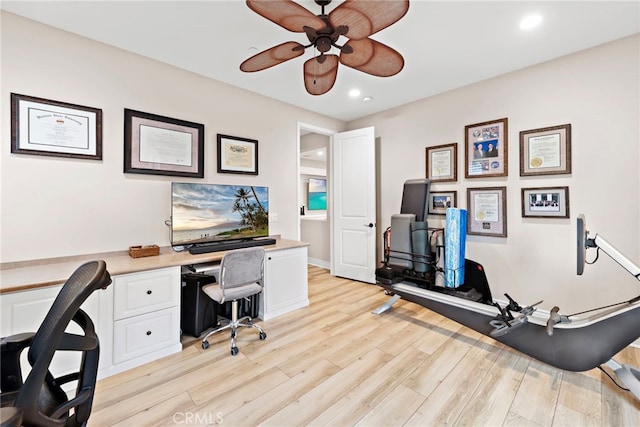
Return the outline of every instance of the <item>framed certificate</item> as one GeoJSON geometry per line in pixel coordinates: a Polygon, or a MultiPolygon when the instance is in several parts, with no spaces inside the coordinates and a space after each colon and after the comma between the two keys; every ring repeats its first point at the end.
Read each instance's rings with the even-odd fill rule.
{"type": "Polygon", "coordinates": [[[457,182],[457,143],[451,143],[453,144],[448,144],[430,147],[426,147],[426,177],[433,182],[457,182]]]}
{"type": "Polygon", "coordinates": [[[148,174],[204,178],[204,125],[196,123],[133,110],[125,109],[125,132],[124,173],[148,174]]]}
{"type": "Polygon", "coordinates": [[[530,130],[520,132],[520,176],[528,176],[562,174],[571,174],[571,124],[565,124],[557,126],[530,130]]]}
{"type": "Polygon", "coordinates": [[[96,160],[102,160],[102,110],[96,108],[12,93],[11,94],[11,153],[47,156],[67,157],[96,160]]]}
{"type": "Polygon", "coordinates": [[[499,237],[507,237],[506,187],[488,187],[484,188],[467,188],[468,221],[467,228],[467,234],[471,235],[475,235],[499,237]]]}
{"type": "Polygon", "coordinates": [[[258,140],[249,139],[226,135],[217,134],[217,169],[218,173],[229,173],[258,175],[258,140]]]}

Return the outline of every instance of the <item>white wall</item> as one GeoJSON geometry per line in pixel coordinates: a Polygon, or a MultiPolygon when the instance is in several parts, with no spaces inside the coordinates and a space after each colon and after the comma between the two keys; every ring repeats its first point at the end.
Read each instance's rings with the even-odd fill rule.
{"type": "MultiPolygon", "coordinates": [[[[270,231],[286,238],[296,238],[299,211],[296,164],[298,121],[329,129],[346,130],[344,123],[80,37],[2,12],[2,62],[0,180],[0,262],[5,262],[126,249],[131,244],[168,244],[169,193],[171,180],[264,185],[270,186],[270,208],[279,218],[270,231]],[[10,154],[10,92],[96,107],[103,110],[103,161],[94,161],[10,154]],[[205,124],[205,180],[123,174],[123,108],[129,108],[205,124]],[[215,133],[259,139],[259,176],[216,174],[215,133]]],[[[403,181],[425,175],[425,147],[455,142],[462,148],[464,125],[505,117],[509,118],[509,177],[465,180],[463,149],[459,149],[458,183],[433,185],[435,190],[457,190],[461,208],[466,206],[466,188],[501,185],[508,186],[508,238],[468,237],[467,256],[485,265],[494,294],[499,299],[505,291],[525,305],[544,299],[543,309],[558,305],[566,314],[637,295],[639,283],[604,255],[579,278],[575,273],[575,219],[578,213],[586,213],[589,229],[602,235],[637,263],[640,256],[640,36],[631,37],[348,123],[349,130],[374,125],[380,152],[380,217],[387,221],[377,228],[384,231],[391,215],[399,210],[403,181]],[[519,178],[518,131],[572,123],[572,175],[519,178]],[[522,219],[520,213],[520,191],[522,187],[569,185],[571,219],[522,219]]]]}
{"type": "MultiPolygon", "coordinates": [[[[381,218],[386,221],[377,228],[383,231],[389,224],[391,214],[399,212],[404,180],[425,177],[425,147],[458,142],[458,183],[432,185],[432,190],[458,191],[459,207],[466,208],[466,192],[468,187],[507,186],[508,238],[467,236],[467,256],[485,265],[495,299],[503,299],[505,291],[524,305],[544,299],[543,309],[559,305],[563,313],[571,313],[636,296],[640,289],[639,282],[602,253],[596,265],[587,266],[583,276],[576,276],[576,217],[580,212],[586,215],[588,229],[603,236],[634,261],[640,264],[640,72],[640,35],[631,37],[396,108],[349,123],[349,129],[374,126],[380,143],[381,218]],[[572,174],[540,177],[519,177],[519,131],[557,125],[572,124],[572,174]],[[507,117],[509,129],[508,178],[464,179],[464,125],[507,117]],[[526,219],[521,217],[521,187],[570,186],[570,219],[526,219]]],[[[433,217],[430,225],[441,226],[442,221],[433,217]]],[[[587,256],[594,257],[595,251],[591,250],[587,256]]]]}
{"type": "Polygon", "coordinates": [[[0,262],[6,262],[100,252],[125,250],[135,244],[169,246],[169,232],[164,223],[170,216],[170,181],[264,185],[270,188],[270,212],[278,214],[278,222],[271,223],[270,233],[296,240],[299,209],[297,202],[297,123],[301,121],[329,129],[345,130],[345,123],[228,85],[112,47],[34,22],[2,11],[2,56],[1,120],[0,185],[0,262]],[[103,161],[96,161],[10,154],[10,96],[11,92],[103,109],[103,161]],[[124,108],[205,124],[205,179],[191,179],[123,173],[123,147],[124,108]],[[259,140],[259,176],[216,173],[216,133],[259,140]]]}

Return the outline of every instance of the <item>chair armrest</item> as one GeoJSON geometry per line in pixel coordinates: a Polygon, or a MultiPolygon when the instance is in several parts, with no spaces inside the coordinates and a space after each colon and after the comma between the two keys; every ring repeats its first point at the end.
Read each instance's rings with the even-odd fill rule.
{"type": "Polygon", "coordinates": [[[0,363],[2,367],[2,371],[0,377],[0,388],[3,393],[15,391],[19,390],[23,383],[20,361],[20,357],[23,350],[31,345],[35,333],[21,333],[7,337],[3,337],[0,342],[0,363]]]}
{"type": "Polygon", "coordinates": [[[89,351],[96,348],[99,344],[98,337],[95,331],[94,325],[91,319],[83,310],[79,309],[75,314],[72,320],[82,328],[84,335],[78,335],[65,332],[57,349],[58,350],[89,351]]]}
{"type": "Polygon", "coordinates": [[[57,348],[57,350],[65,351],[87,351],[95,349],[98,345],[98,338],[95,334],[92,336],[85,336],[72,334],[68,333],[64,333],[60,343],[57,348]]]}

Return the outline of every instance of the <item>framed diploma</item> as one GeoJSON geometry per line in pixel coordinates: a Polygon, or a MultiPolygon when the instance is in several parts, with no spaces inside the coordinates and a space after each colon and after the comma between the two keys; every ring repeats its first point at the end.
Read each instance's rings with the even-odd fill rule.
{"type": "Polygon", "coordinates": [[[102,160],[102,110],[95,108],[23,95],[11,93],[11,153],[102,160]]]}
{"type": "Polygon", "coordinates": [[[557,126],[530,130],[520,132],[520,176],[550,175],[557,174],[571,174],[571,124],[565,124],[557,126]]]}
{"type": "Polygon", "coordinates": [[[506,187],[489,187],[485,188],[467,188],[467,205],[468,209],[467,224],[467,234],[498,237],[507,237],[506,187]]]}
{"type": "Polygon", "coordinates": [[[569,218],[569,188],[566,186],[562,187],[551,187],[529,188],[522,188],[521,192],[522,206],[522,217],[541,218],[569,218]]]}
{"type": "Polygon", "coordinates": [[[494,177],[508,176],[508,118],[501,119],[469,125],[465,126],[465,178],[471,178],[494,177]]]}
{"type": "Polygon", "coordinates": [[[428,208],[428,214],[433,215],[446,215],[447,208],[453,208],[457,207],[457,191],[429,191],[428,208]]]}
{"type": "Polygon", "coordinates": [[[242,138],[233,136],[217,134],[217,169],[218,173],[230,173],[258,175],[258,141],[256,140],[242,138]]]}
{"type": "Polygon", "coordinates": [[[131,173],[190,177],[204,178],[204,125],[200,124],[133,110],[125,109],[124,173],[131,173]]]}
{"type": "Polygon", "coordinates": [[[426,177],[433,182],[457,182],[457,143],[435,146],[426,148],[426,177]]]}

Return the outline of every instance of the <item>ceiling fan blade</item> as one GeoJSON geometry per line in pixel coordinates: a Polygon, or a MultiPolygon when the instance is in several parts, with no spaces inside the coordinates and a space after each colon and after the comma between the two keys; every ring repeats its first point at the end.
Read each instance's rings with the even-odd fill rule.
{"type": "Polygon", "coordinates": [[[284,62],[296,57],[301,56],[304,52],[304,47],[299,43],[291,41],[290,42],[286,42],[261,52],[245,60],[240,66],[241,71],[248,72],[254,72],[263,70],[284,62]],[[295,49],[299,47],[302,49],[295,49]]]}
{"type": "Polygon", "coordinates": [[[351,40],[346,44],[353,49],[352,53],[340,55],[340,62],[344,65],[375,76],[384,77],[392,76],[400,72],[404,65],[404,60],[401,54],[392,48],[386,45],[371,39],[367,38],[360,40],[351,40]]]}
{"type": "Polygon", "coordinates": [[[363,39],[393,24],[403,17],[407,12],[409,8],[409,0],[381,0],[377,1],[357,0],[347,0],[329,14],[329,18],[330,22],[334,28],[340,25],[345,25],[350,29],[346,35],[350,40],[358,40],[363,39]]]}
{"type": "Polygon", "coordinates": [[[247,0],[246,2],[249,8],[263,17],[292,32],[304,32],[303,26],[307,26],[317,30],[323,29],[326,25],[324,21],[302,6],[291,0],[247,0]]]}
{"type": "Polygon", "coordinates": [[[307,92],[312,95],[321,95],[329,91],[333,86],[336,80],[339,60],[337,55],[329,54],[331,55],[325,55],[325,60],[321,64],[315,57],[308,60],[304,63],[304,82],[307,92]]]}

